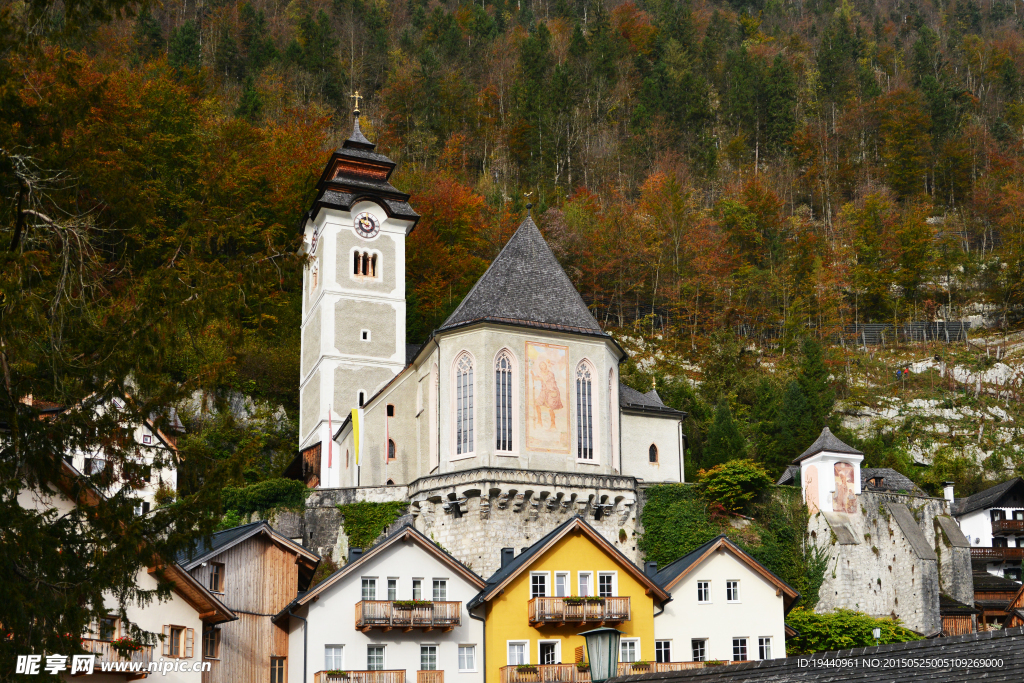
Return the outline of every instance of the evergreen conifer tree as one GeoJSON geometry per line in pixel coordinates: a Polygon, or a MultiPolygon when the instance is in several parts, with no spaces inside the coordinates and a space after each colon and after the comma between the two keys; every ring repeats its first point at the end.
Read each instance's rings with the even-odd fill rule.
{"type": "Polygon", "coordinates": [[[774,475],[780,473],[786,465],[803,452],[818,436],[820,429],[814,426],[811,404],[798,381],[792,381],[788,386],[779,412],[775,429],[776,434],[774,447],[764,463],[774,475]]]}
{"type": "Polygon", "coordinates": [[[193,20],[189,20],[172,32],[169,43],[169,64],[176,69],[188,68],[197,69],[201,67],[201,48],[197,26],[193,20]]]}
{"type": "Polygon", "coordinates": [[[142,11],[137,18],[134,33],[134,38],[139,56],[144,60],[150,60],[161,54],[164,50],[164,40],[160,24],[147,8],[142,11]]]}
{"type": "Polygon", "coordinates": [[[246,76],[243,86],[243,90],[236,113],[236,116],[247,119],[252,122],[258,121],[263,105],[261,97],[259,92],[255,85],[255,79],[253,75],[246,76]]]}
{"type": "Polygon", "coordinates": [[[702,464],[703,468],[709,468],[732,459],[745,457],[747,448],[746,443],[732,415],[728,401],[723,397],[717,404],[714,420],[709,430],[703,456],[702,464]]]}
{"type": "Polygon", "coordinates": [[[820,344],[812,339],[806,339],[802,346],[803,355],[797,380],[808,404],[808,428],[813,434],[814,439],[827,424],[835,403],[835,393],[829,381],[829,372],[824,363],[823,350],[820,344]]]}

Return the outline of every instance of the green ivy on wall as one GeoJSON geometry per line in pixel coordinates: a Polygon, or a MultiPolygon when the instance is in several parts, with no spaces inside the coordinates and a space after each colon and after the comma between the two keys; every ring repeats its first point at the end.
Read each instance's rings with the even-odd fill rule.
{"type": "Polygon", "coordinates": [[[348,539],[348,546],[354,548],[369,548],[385,529],[389,525],[405,513],[408,503],[396,501],[394,502],[360,502],[336,506],[343,516],[343,529],[348,539]]]}
{"type": "Polygon", "coordinates": [[[222,508],[227,513],[233,511],[239,515],[246,516],[254,512],[263,512],[276,508],[284,508],[299,511],[303,510],[310,490],[303,482],[284,478],[273,478],[242,487],[225,487],[222,491],[222,508]]]}

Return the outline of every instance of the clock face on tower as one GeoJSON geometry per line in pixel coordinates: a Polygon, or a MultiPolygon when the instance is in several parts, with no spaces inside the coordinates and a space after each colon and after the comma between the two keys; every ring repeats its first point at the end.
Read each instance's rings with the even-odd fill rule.
{"type": "Polygon", "coordinates": [[[370,238],[374,237],[379,233],[380,225],[376,217],[368,212],[362,212],[355,217],[354,225],[357,233],[364,238],[370,238]]]}

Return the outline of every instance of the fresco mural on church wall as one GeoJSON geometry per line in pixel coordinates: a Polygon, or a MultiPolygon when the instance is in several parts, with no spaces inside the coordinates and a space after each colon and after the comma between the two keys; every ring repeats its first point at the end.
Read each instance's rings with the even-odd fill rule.
{"type": "Polygon", "coordinates": [[[854,473],[853,464],[840,462],[834,465],[835,489],[833,496],[833,511],[838,512],[853,513],[857,512],[857,503],[855,494],[854,473]]]}
{"type": "Polygon", "coordinates": [[[527,377],[526,406],[526,448],[529,450],[567,454],[569,450],[568,385],[568,347],[526,341],[527,377]]]}

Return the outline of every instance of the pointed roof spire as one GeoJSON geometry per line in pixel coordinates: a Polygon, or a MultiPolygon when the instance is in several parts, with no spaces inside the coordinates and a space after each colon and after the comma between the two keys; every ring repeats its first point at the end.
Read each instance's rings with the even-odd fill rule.
{"type": "Polygon", "coordinates": [[[443,330],[474,322],[489,321],[531,326],[538,326],[606,336],[557,260],[531,217],[527,215],[515,233],[459,306],[438,330],[443,330]]]}
{"type": "Polygon", "coordinates": [[[352,148],[373,150],[376,146],[368,140],[362,132],[360,127],[359,118],[361,113],[359,107],[360,100],[365,99],[357,89],[351,97],[354,101],[353,115],[354,119],[352,133],[343,145],[343,148],[352,148]]]}

